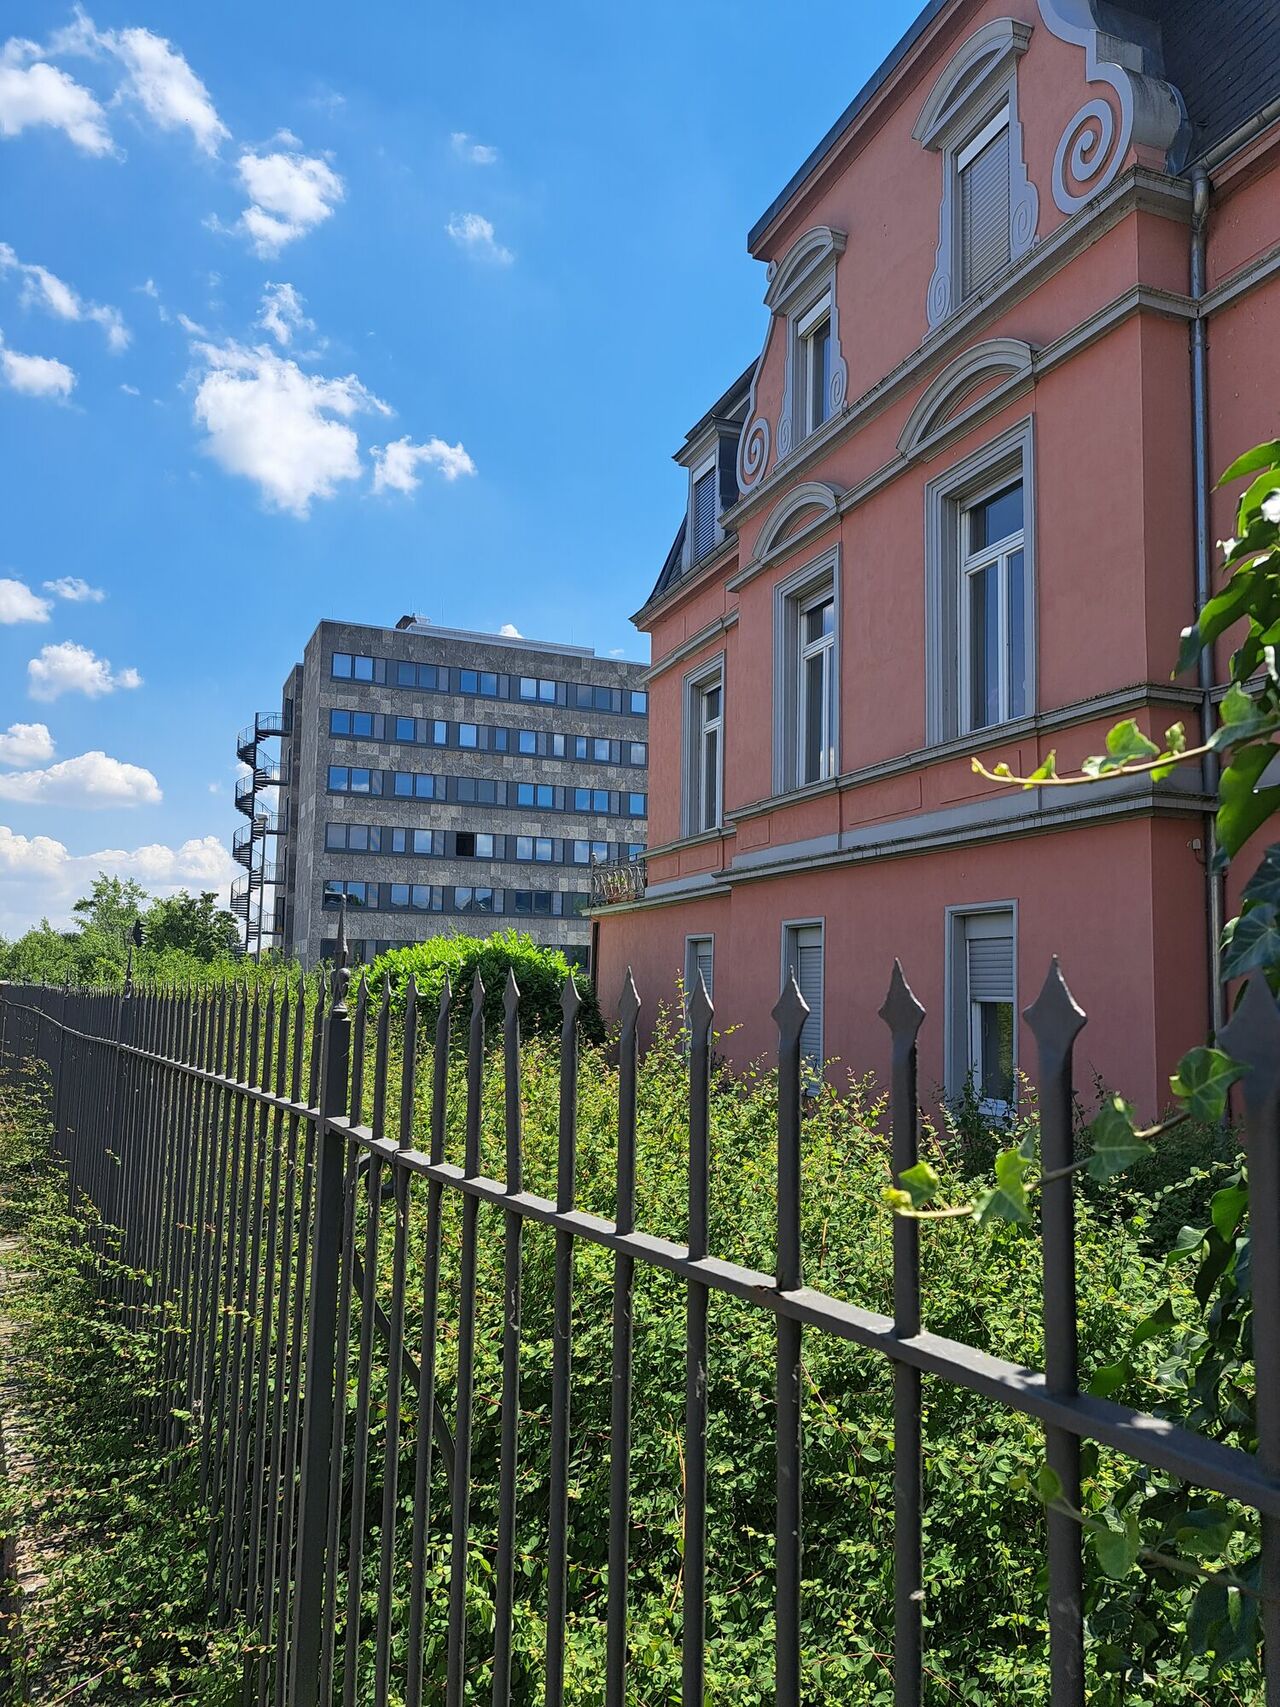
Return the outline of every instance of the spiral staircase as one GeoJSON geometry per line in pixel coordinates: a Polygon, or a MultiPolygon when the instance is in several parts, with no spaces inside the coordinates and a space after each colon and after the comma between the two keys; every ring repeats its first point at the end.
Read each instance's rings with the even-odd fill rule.
{"type": "Polygon", "coordinates": [[[264,752],[263,742],[282,739],[290,734],[290,720],[285,712],[256,713],[253,723],[242,728],[236,737],[236,755],[246,769],[235,783],[234,803],[248,822],[233,833],[232,857],[245,873],[234,881],[231,893],[231,911],[244,924],[244,952],[256,957],[277,938],[280,925],[278,887],[284,880],[284,860],[269,856],[269,841],[277,848],[287,828],[287,807],[279,793],[288,779],[287,759],[264,752]]]}

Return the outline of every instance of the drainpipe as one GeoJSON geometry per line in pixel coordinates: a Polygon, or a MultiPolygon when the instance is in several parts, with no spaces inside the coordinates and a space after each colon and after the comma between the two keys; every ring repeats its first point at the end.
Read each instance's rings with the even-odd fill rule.
{"type": "MultiPolygon", "coordinates": [[[[1195,598],[1197,614],[1211,596],[1211,485],[1208,444],[1208,321],[1201,307],[1206,291],[1206,254],[1211,188],[1208,170],[1202,161],[1192,169],[1193,211],[1190,268],[1190,294],[1198,309],[1191,333],[1192,388],[1193,486],[1195,532],[1195,598]]],[[[1211,1027],[1215,1037],[1226,1020],[1220,969],[1220,944],[1224,918],[1223,880],[1216,871],[1217,837],[1214,813],[1207,813],[1204,842],[1207,894],[1206,916],[1211,1027]]],[[[1213,649],[1204,647],[1198,658],[1198,684],[1202,698],[1201,715],[1202,742],[1208,739],[1215,725],[1213,649]]],[[[1201,759],[1203,793],[1217,800],[1220,766],[1216,753],[1208,753],[1201,759]]]]}

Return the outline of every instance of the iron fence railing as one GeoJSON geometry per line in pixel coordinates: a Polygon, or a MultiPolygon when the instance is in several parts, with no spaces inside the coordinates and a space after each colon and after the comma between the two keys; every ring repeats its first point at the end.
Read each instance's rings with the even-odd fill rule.
{"type": "MultiPolygon", "coordinates": [[[[481,1172],[481,1100],[486,1047],[482,984],[471,990],[462,1165],[445,1159],[452,994],[446,982],[434,1020],[429,1132],[415,1130],[419,1003],[411,982],[402,1018],[361,990],[350,1013],[345,963],[318,994],[106,993],[0,986],[0,1072],[35,1058],[49,1068],[55,1137],[74,1191],[118,1229],[124,1270],[156,1277],[138,1296],[139,1320],[155,1320],[164,1387],[150,1420],[163,1437],[194,1428],[209,1519],[211,1610],[243,1618],[259,1634],[245,1695],[277,1706],[472,1700],[471,1670],[483,1660],[498,1707],[514,1700],[512,1662],[522,1441],[522,1237],[530,1225],[554,1232],[549,1471],[539,1518],[545,1580],[542,1700],[563,1703],[569,1595],[575,1248],[588,1243],[613,1256],[605,1668],[597,1698],[614,1707],[645,1694],[628,1642],[634,1284],[639,1266],[684,1283],[686,1321],[683,1453],[682,1703],[702,1707],[706,1698],[709,1296],[724,1294],[776,1321],[775,1702],[798,1707],[802,1697],[802,1360],[806,1335],[827,1335],[890,1360],[894,1382],[894,1701],[904,1707],[924,1701],[921,1376],[965,1389],[1041,1425],[1066,1504],[1079,1508],[1081,1441],[1092,1441],[1261,1513],[1267,1704],[1280,1697],[1280,1013],[1256,978],[1224,1042],[1248,1070],[1241,1089],[1250,1168],[1259,1452],[1256,1456],[1078,1389],[1071,1055],[1083,1019],[1055,963],[1026,1018],[1036,1043],[1043,1164],[1043,1374],[932,1333],[924,1324],[917,1223],[893,1225],[894,1315],[882,1315],[806,1286],[800,1212],[804,1002],[792,981],[777,1000],[777,1259],[772,1275],[717,1257],[708,1238],[712,1005],[701,985],[689,1005],[687,1244],[647,1235],[635,1225],[639,997],[629,975],[620,1003],[616,1214],[608,1221],[576,1207],[579,992],[566,981],[562,1001],[557,1181],[554,1201],[524,1187],[519,991],[508,981],[502,1039],[506,1178],[481,1172]],[[496,1547],[478,1574],[470,1518],[478,1311],[477,1240],[480,1215],[497,1217],[503,1237],[500,1361],[483,1403],[500,1417],[496,1547]],[[448,1600],[439,1672],[424,1673],[424,1616],[433,1592],[448,1600]],[[437,1351],[445,1331],[456,1363],[456,1412],[447,1419],[438,1404],[437,1351]],[[457,1240],[456,1315],[441,1317],[443,1227],[457,1240]],[[425,1226],[420,1283],[410,1291],[410,1225],[425,1226]],[[376,1444],[374,1391],[389,1395],[376,1444]]],[[[1081,1707],[1085,1697],[1082,1530],[1064,1508],[1047,1511],[1051,1707],[1081,1707]]],[[[925,1015],[897,967],[881,1015],[891,1035],[890,1160],[899,1173],[918,1159],[917,1036],[925,1015]]]]}
{"type": "Polygon", "coordinates": [[[593,859],[589,868],[589,900],[594,905],[605,905],[642,899],[645,892],[645,865],[644,856],[625,861],[598,861],[593,859]]]}

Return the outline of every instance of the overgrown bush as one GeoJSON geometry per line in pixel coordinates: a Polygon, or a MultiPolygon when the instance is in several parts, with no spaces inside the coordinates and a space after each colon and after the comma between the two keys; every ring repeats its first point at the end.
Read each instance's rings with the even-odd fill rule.
{"type": "Polygon", "coordinates": [[[572,974],[581,1000],[580,1031],[587,1041],[601,1041],[605,1032],[594,990],[582,969],[572,969],[560,950],[541,946],[529,935],[512,927],[485,937],[440,934],[422,942],[384,952],[369,966],[367,977],[372,995],[380,996],[385,979],[390,978],[393,1012],[402,1011],[410,974],[417,980],[420,1023],[433,1026],[446,973],[452,986],[454,1027],[465,1031],[470,1019],[472,985],[477,970],[485,986],[484,1021],[490,1036],[500,1032],[504,1018],[504,994],[509,970],[514,973],[520,992],[520,1021],[524,1034],[558,1033],[563,1019],[561,999],[565,979],[572,974]]]}

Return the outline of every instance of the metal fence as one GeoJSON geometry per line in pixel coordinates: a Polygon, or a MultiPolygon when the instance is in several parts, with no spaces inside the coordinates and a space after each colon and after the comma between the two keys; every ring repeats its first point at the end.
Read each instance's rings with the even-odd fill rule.
{"type": "MultiPolygon", "coordinates": [[[[893,1225],[893,1318],[806,1288],[799,1207],[805,1095],[800,1033],[807,1010],[793,982],[777,1000],[777,1273],[719,1260],[707,1247],[712,1005],[701,987],[689,1005],[688,1246],[636,1229],[637,993],[629,976],[621,1000],[616,1219],[607,1222],[575,1208],[579,997],[571,981],[563,989],[556,1200],[523,1188],[519,992],[508,982],[503,1033],[505,1180],[481,1173],[481,1091],[486,1045],[480,981],[471,993],[463,1165],[445,1161],[451,994],[446,985],[435,1019],[430,1129],[425,1150],[413,1125],[420,1014],[411,984],[402,1021],[359,995],[350,1014],[345,965],[314,1003],[222,993],[87,993],[0,986],[0,1067],[47,1063],[57,1144],[71,1182],[119,1230],[124,1264],[154,1274],[161,1395],[151,1420],[161,1433],[194,1427],[210,1524],[210,1609],[247,1620],[260,1638],[245,1697],[295,1707],[338,1700],[462,1703],[483,1627],[496,1707],[511,1701],[520,1421],[522,1231],[535,1223],[555,1232],[549,1492],[545,1513],[545,1703],[559,1707],[565,1691],[575,1247],[584,1240],[613,1253],[606,1671],[597,1699],[621,1707],[644,1681],[627,1675],[634,1288],[638,1263],[667,1271],[686,1287],[682,1703],[703,1707],[707,1564],[708,1296],[725,1293],[776,1319],[776,1703],[798,1707],[802,1697],[802,1354],[806,1334],[831,1335],[891,1360],[894,1380],[894,1698],[899,1707],[922,1702],[922,1375],[943,1380],[1038,1421],[1067,1503],[1080,1506],[1080,1444],[1087,1439],[1262,1513],[1266,1703],[1280,1701],[1280,1014],[1257,978],[1223,1041],[1240,1062],[1251,1181],[1259,1454],[1255,1456],[1078,1390],[1071,1052],[1084,1020],[1055,963],[1026,1018],[1036,1042],[1043,1159],[1044,1373],[1035,1373],[924,1328],[917,1223],[893,1225]],[[485,1619],[468,1602],[477,1293],[477,1226],[481,1213],[501,1217],[503,1266],[498,1524],[485,1619]],[[437,1403],[442,1207],[448,1193],[458,1201],[457,1409],[446,1419],[437,1403]],[[423,1683],[423,1626],[429,1592],[447,1596],[447,1669],[423,1683]],[[388,1403],[370,1499],[371,1391],[375,1365],[389,1395],[404,1392],[413,1449],[403,1451],[401,1406],[388,1403]],[[428,1573],[432,1492],[445,1487],[449,1506],[447,1565],[428,1573]],[[409,1296],[411,1209],[426,1201],[421,1295],[409,1296]],[[375,1297],[383,1216],[391,1217],[389,1307],[375,1297]]],[[[1047,1511],[1051,1707],[1085,1702],[1082,1528],[1067,1512],[1047,1511]]],[[[917,1039],[925,1014],[896,966],[881,1015],[892,1037],[891,1146],[895,1172],[918,1159],[917,1039]]]]}

